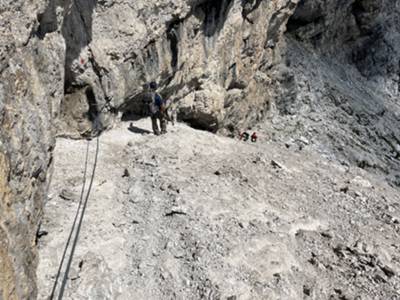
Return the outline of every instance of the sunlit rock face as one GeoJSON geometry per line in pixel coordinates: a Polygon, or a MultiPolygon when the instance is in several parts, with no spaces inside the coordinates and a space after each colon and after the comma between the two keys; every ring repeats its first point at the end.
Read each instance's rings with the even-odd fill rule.
{"type": "Polygon", "coordinates": [[[400,5],[398,0],[317,0],[226,0],[212,1],[190,0],[117,1],[109,0],[50,0],[16,1],[0,0],[0,270],[0,295],[5,299],[35,298],[36,236],[51,174],[52,156],[56,135],[77,138],[92,136],[110,127],[123,116],[129,118],[130,114],[143,114],[148,82],[157,81],[161,95],[168,99],[181,120],[198,129],[232,135],[257,124],[278,141],[301,140],[321,151],[328,157],[384,175],[393,186],[400,185],[400,135],[399,81],[400,5]]]}
{"type": "Polygon", "coordinates": [[[109,128],[118,117],[129,112],[140,113],[143,107],[142,100],[148,81],[159,82],[159,92],[173,103],[181,119],[197,128],[213,131],[228,128],[232,131],[261,119],[268,109],[271,100],[268,95],[268,85],[272,82],[267,71],[279,61],[286,21],[296,6],[296,1],[104,1],[86,0],[4,1],[0,2],[1,25],[0,62],[0,173],[0,206],[0,242],[1,296],[5,299],[35,298],[36,237],[49,180],[56,134],[76,138],[92,135],[99,130],[109,128]]]}
{"type": "Polygon", "coordinates": [[[0,171],[0,299],[22,299],[35,298],[36,290],[35,270],[37,262],[35,240],[48,182],[47,178],[52,165],[51,153],[54,146],[55,128],[53,122],[57,117],[60,102],[63,97],[65,44],[63,39],[59,34],[55,33],[41,37],[37,34],[38,26],[37,17],[45,7],[45,1],[0,1],[0,171]]]}
{"type": "MultiPolygon", "coordinates": [[[[102,126],[109,127],[118,111],[141,113],[147,82],[158,81],[160,93],[171,101],[180,118],[198,128],[213,131],[225,128],[232,130],[258,121],[266,114],[271,101],[268,92],[271,81],[271,68],[281,60],[282,38],[287,20],[296,6],[296,1],[225,1],[126,1],[115,3],[111,1],[76,1],[66,8],[64,23],[60,29],[66,41],[66,101],[79,104],[88,88],[92,90],[94,97],[88,97],[91,109],[77,105],[72,105],[77,111],[70,113],[71,105],[65,104],[67,124],[71,125],[71,115],[101,115],[102,126]]],[[[72,128],[61,121],[60,133],[77,136],[90,132],[90,124],[75,119],[77,127],[72,128]]],[[[60,7],[56,4],[47,10],[48,18],[58,16],[55,12],[60,7]]]]}
{"type": "Polygon", "coordinates": [[[288,21],[286,36],[287,45],[285,56],[284,71],[277,90],[276,106],[280,116],[285,116],[280,122],[286,125],[286,137],[294,135],[293,131],[314,141],[318,148],[328,155],[341,159],[344,163],[357,166],[386,176],[391,184],[400,186],[400,131],[399,75],[400,71],[399,61],[400,27],[400,2],[379,0],[333,1],[305,1],[300,2],[295,12],[288,21]],[[291,130],[295,124],[302,124],[295,130],[291,130]]]}

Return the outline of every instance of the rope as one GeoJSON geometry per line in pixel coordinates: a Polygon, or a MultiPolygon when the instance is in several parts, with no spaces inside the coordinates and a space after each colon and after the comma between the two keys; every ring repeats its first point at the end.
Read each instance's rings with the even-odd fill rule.
{"type": "Polygon", "coordinates": [[[70,233],[67,240],[59,267],[57,273],[55,281],[53,285],[52,291],[49,300],[53,300],[58,281],[61,273],[62,266],[63,266],[67,251],[74,231],[79,214],[84,194],[86,183],[87,169],[88,163],[89,147],[90,143],[88,140],[86,150],[85,163],[83,179],[82,188],[80,196],[80,198],[78,206],[73,223],[70,233]]]}
{"type": "Polygon", "coordinates": [[[88,189],[85,198],[84,193],[86,185],[87,177],[87,168],[88,164],[89,148],[90,142],[88,141],[87,145],[84,171],[83,182],[79,203],[73,223],[63,254],[57,273],[50,297],[48,298],[51,300],[55,299],[55,293],[59,279],[66,255],[68,249],[79,217],[78,225],[76,231],[66,269],[64,273],[59,294],[57,299],[61,300],[63,297],[67,282],[70,269],[78,240],[89,197],[91,192],[97,166],[98,157],[99,151],[99,136],[97,136],[96,141],[96,147],[95,158],[90,181],[88,189]],[[80,210],[82,212],[79,214],[80,210]]]}
{"type": "Polygon", "coordinates": [[[65,288],[67,283],[69,271],[72,263],[73,258],[78,240],[80,232],[83,219],[86,209],[88,201],[93,183],[95,175],[97,164],[99,149],[99,136],[97,136],[96,141],[96,148],[95,159],[94,163],[90,182],[84,203],[83,204],[82,213],[81,213],[74,241],[72,245],[71,253],[68,261],[66,271],[65,271],[60,291],[58,298],[58,300],[61,300],[63,296],[65,288]]]}
{"type": "Polygon", "coordinates": [[[61,300],[64,294],[65,288],[67,283],[69,272],[72,262],[78,240],[83,220],[94,179],[97,166],[98,157],[99,151],[99,135],[102,129],[102,125],[100,121],[99,117],[102,112],[108,104],[106,102],[96,116],[93,123],[93,130],[98,134],[96,138],[96,147],[95,158],[91,176],[90,182],[86,196],[82,206],[86,184],[87,171],[90,141],[87,142],[87,145],[85,163],[82,190],[81,189],[80,199],[77,211],[74,220],[62,257],[57,273],[56,277],[49,300],[53,300],[54,298],[56,289],[61,272],[69,245],[74,231],[81,207],[82,209],[79,220],[78,226],[76,231],[74,240],[72,246],[70,256],[68,260],[66,269],[63,278],[60,290],[58,297],[58,300],[61,300]]]}

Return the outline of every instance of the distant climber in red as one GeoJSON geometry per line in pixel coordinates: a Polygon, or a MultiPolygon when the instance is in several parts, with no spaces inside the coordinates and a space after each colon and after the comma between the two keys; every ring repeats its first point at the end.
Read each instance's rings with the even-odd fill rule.
{"type": "Polygon", "coordinates": [[[251,141],[255,143],[256,142],[257,142],[258,137],[256,133],[257,132],[253,132],[253,134],[251,136],[251,141]]]}

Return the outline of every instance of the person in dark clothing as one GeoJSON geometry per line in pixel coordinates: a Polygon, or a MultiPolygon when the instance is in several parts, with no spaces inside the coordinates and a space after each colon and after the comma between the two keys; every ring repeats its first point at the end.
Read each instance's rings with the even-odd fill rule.
{"type": "Polygon", "coordinates": [[[156,92],[157,88],[157,84],[155,82],[151,82],[150,84],[151,96],[151,101],[149,105],[150,114],[152,122],[152,128],[155,135],[160,135],[160,130],[158,125],[158,121],[159,119],[161,130],[161,134],[165,134],[167,131],[167,120],[165,116],[166,110],[166,101],[156,92]]]}
{"type": "Polygon", "coordinates": [[[249,133],[245,132],[242,132],[240,136],[240,140],[242,140],[246,142],[249,138],[249,133]]]}

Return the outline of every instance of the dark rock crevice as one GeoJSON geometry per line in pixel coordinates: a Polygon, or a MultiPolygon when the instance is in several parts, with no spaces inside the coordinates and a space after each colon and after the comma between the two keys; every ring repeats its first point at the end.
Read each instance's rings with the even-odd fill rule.
{"type": "Polygon", "coordinates": [[[200,9],[205,15],[203,26],[204,35],[207,37],[215,36],[216,33],[222,29],[227,17],[230,10],[233,4],[233,0],[222,0],[218,1],[208,1],[200,5],[195,9],[200,9]]]}
{"type": "Polygon", "coordinates": [[[92,39],[92,16],[97,4],[97,0],[68,0],[64,7],[66,10],[65,15],[61,31],[65,41],[66,45],[65,74],[65,89],[67,89],[74,84],[75,76],[72,64],[79,56],[83,48],[89,45],[92,39]]]}
{"type": "MultiPolygon", "coordinates": [[[[269,22],[269,25],[267,33],[267,42],[266,40],[267,45],[271,45],[272,47],[278,42],[280,38],[279,29],[286,23],[290,16],[290,12],[294,9],[296,8],[296,4],[292,2],[288,2],[288,4],[272,14],[271,18],[269,22]],[[284,11],[287,10],[286,14],[282,11],[284,11]]],[[[288,24],[293,24],[293,19],[290,23],[288,24]]],[[[286,25],[289,26],[291,25],[286,25]]],[[[289,30],[290,32],[290,27],[289,30]]]]}
{"type": "Polygon", "coordinates": [[[180,28],[182,23],[181,19],[173,22],[168,26],[167,33],[167,38],[169,42],[171,53],[172,58],[171,59],[171,66],[174,71],[175,71],[178,65],[179,51],[179,50],[180,28]]]}
{"type": "Polygon", "coordinates": [[[178,116],[178,120],[182,121],[186,123],[190,126],[195,129],[207,131],[212,132],[214,133],[218,131],[219,127],[218,121],[214,116],[200,112],[198,112],[188,111],[184,109],[179,112],[178,116]]]}
{"type": "Polygon", "coordinates": [[[56,10],[58,5],[57,4],[55,0],[50,0],[44,12],[38,15],[38,19],[39,25],[36,33],[39,38],[39,39],[43,39],[48,33],[56,32],[58,29],[57,14],[56,10]]]}
{"type": "Polygon", "coordinates": [[[242,8],[242,15],[244,19],[250,23],[254,23],[253,22],[248,16],[253,12],[258,9],[262,2],[262,0],[242,0],[242,4],[241,2],[242,8]]]}
{"type": "Polygon", "coordinates": [[[66,110],[61,112],[59,135],[71,135],[71,137],[78,137],[76,134],[78,133],[85,136],[98,134],[104,127],[101,122],[101,117],[109,100],[107,96],[104,85],[104,77],[107,71],[102,68],[96,60],[90,48],[90,44],[93,37],[93,14],[97,5],[97,0],[71,0],[64,4],[64,19],[60,30],[65,41],[66,46],[65,63],[65,79],[64,86],[65,94],[62,103],[61,108],[66,110]],[[82,80],[79,76],[89,68],[92,70],[95,78],[89,80],[82,80]],[[86,48],[85,55],[81,57],[82,51],[86,48]],[[72,103],[63,103],[63,102],[72,101],[72,103]],[[74,115],[77,122],[73,121],[74,115]]]}

